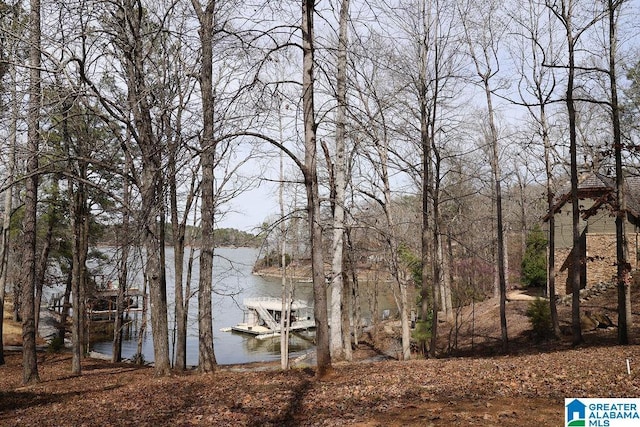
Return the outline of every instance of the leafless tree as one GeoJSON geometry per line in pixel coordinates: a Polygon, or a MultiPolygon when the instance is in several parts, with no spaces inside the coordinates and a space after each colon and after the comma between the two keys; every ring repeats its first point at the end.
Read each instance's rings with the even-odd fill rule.
{"type": "Polygon", "coordinates": [[[316,325],[317,364],[317,377],[324,377],[331,369],[331,359],[329,341],[327,298],[325,286],[322,226],[320,222],[320,201],[317,171],[317,153],[315,108],[314,103],[314,63],[315,45],[314,26],[315,4],[312,0],[302,0],[302,20],[301,25],[303,58],[302,75],[304,143],[305,149],[303,171],[307,200],[307,210],[311,247],[314,305],[314,314],[316,325]]]}
{"type": "MultiPolygon", "coordinates": [[[[118,292],[116,304],[116,317],[114,323],[114,334],[112,350],[112,362],[120,362],[122,359],[122,345],[124,322],[123,318],[126,293],[128,288],[129,279],[128,275],[129,269],[129,261],[132,242],[130,241],[131,231],[131,213],[129,209],[131,198],[131,186],[129,180],[124,179],[122,189],[122,197],[123,205],[121,219],[122,217],[122,233],[118,235],[117,243],[120,248],[121,252],[118,262],[118,292]]],[[[125,150],[124,159],[123,172],[124,176],[129,176],[131,172],[133,160],[129,152],[125,150]]]]}
{"type": "Polygon", "coordinates": [[[618,92],[617,62],[618,54],[618,17],[620,10],[626,2],[625,0],[607,0],[606,7],[606,13],[608,20],[608,74],[610,86],[610,103],[615,164],[616,196],[616,255],[618,299],[618,344],[629,344],[629,330],[632,325],[631,298],[631,265],[628,258],[628,248],[626,231],[627,211],[627,205],[625,193],[626,189],[623,165],[623,144],[621,126],[621,113],[618,92]]]}
{"type": "Polygon", "coordinates": [[[146,252],[145,279],[149,284],[152,329],[154,346],[154,361],[156,375],[168,375],[170,367],[168,336],[166,280],[163,252],[164,244],[163,235],[165,210],[163,200],[162,157],[163,151],[160,142],[154,133],[152,116],[153,98],[149,96],[148,71],[150,56],[148,51],[159,36],[162,28],[150,30],[153,26],[148,20],[149,14],[144,5],[127,0],[118,5],[114,5],[108,24],[111,28],[114,46],[118,52],[128,91],[127,95],[128,109],[134,121],[123,116],[116,106],[99,93],[95,85],[89,79],[88,83],[100,100],[101,104],[115,119],[120,120],[126,125],[141,154],[142,173],[140,174],[139,183],[142,206],[135,219],[142,230],[142,241],[146,252]]]}
{"type": "MultiPolygon", "coordinates": [[[[547,13],[543,13],[544,6],[535,1],[529,1],[528,7],[515,16],[514,20],[520,30],[524,43],[516,45],[516,62],[520,65],[521,79],[518,87],[522,102],[527,108],[535,123],[536,131],[544,147],[544,163],[546,179],[546,190],[547,212],[552,212],[555,204],[554,167],[554,149],[551,141],[549,117],[549,107],[555,100],[555,91],[556,87],[555,70],[544,65],[557,62],[557,54],[553,46],[555,31],[547,13]]],[[[547,281],[551,319],[555,336],[559,336],[560,332],[556,302],[555,279],[555,220],[554,215],[549,215],[548,220],[549,233],[548,240],[547,281]]]]}
{"type": "MultiPolygon", "coordinates": [[[[350,114],[356,140],[357,156],[354,160],[352,179],[358,193],[363,195],[374,204],[366,209],[377,213],[357,216],[358,227],[368,230],[367,236],[376,235],[380,241],[378,254],[370,244],[368,248],[372,257],[381,260],[392,280],[391,289],[400,317],[402,332],[402,347],[401,356],[405,361],[411,358],[409,313],[410,309],[409,288],[412,283],[411,278],[401,259],[401,248],[404,243],[400,234],[399,217],[393,198],[392,176],[395,163],[392,159],[396,154],[391,145],[393,132],[392,118],[394,114],[395,89],[384,84],[393,78],[393,72],[380,65],[385,58],[393,57],[391,45],[382,37],[373,34],[368,40],[360,40],[362,46],[355,48],[354,61],[358,61],[358,66],[354,68],[354,76],[351,82],[355,98],[350,114]]],[[[376,315],[377,295],[373,295],[373,314],[376,315]]],[[[378,291],[374,286],[373,293],[378,291]]]]}
{"type": "Polygon", "coordinates": [[[347,102],[346,98],[347,88],[347,56],[349,9],[349,0],[342,0],[340,4],[339,29],[337,56],[336,99],[337,97],[335,147],[334,178],[334,200],[332,200],[333,214],[332,264],[331,285],[331,291],[330,348],[333,361],[351,357],[351,340],[343,342],[344,337],[350,337],[350,333],[346,333],[343,328],[350,332],[350,324],[343,324],[343,311],[348,309],[342,299],[344,284],[344,247],[345,225],[345,191],[347,186],[346,167],[346,150],[345,135],[347,102]]]}
{"type": "Polygon", "coordinates": [[[212,68],[213,62],[213,39],[215,28],[215,21],[217,1],[209,0],[203,8],[198,0],[191,0],[200,25],[199,34],[202,48],[199,80],[201,91],[203,118],[203,134],[201,140],[202,200],[201,209],[201,229],[202,235],[201,244],[199,290],[198,296],[199,306],[199,369],[203,372],[213,372],[216,363],[213,344],[212,306],[211,301],[214,240],[214,219],[215,211],[214,188],[214,174],[216,145],[214,131],[214,102],[212,68]]]}
{"type": "Polygon", "coordinates": [[[500,302],[500,322],[503,351],[508,351],[508,339],[506,315],[506,285],[505,262],[505,243],[503,223],[502,192],[502,176],[499,155],[499,138],[493,103],[493,92],[494,88],[492,80],[499,73],[499,45],[500,39],[504,34],[506,26],[500,22],[501,17],[498,2],[494,1],[486,1],[480,6],[476,3],[468,3],[466,9],[461,9],[461,13],[465,32],[465,40],[479,80],[479,85],[482,89],[486,98],[488,126],[487,142],[491,151],[490,160],[492,170],[496,212],[497,258],[497,271],[500,302]],[[479,15],[474,16],[471,11],[471,5],[479,15]]]}
{"type": "Polygon", "coordinates": [[[565,34],[567,53],[567,62],[564,66],[567,74],[567,83],[565,101],[568,117],[570,169],[572,211],[573,237],[573,246],[569,278],[572,290],[572,327],[573,343],[577,345],[583,341],[580,318],[580,292],[582,265],[584,261],[581,256],[581,251],[580,209],[578,197],[577,130],[577,118],[575,93],[576,89],[575,82],[577,66],[576,61],[576,54],[580,47],[580,37],[599,20],[600,16],[579,0],[562,0],[558,2],[544,2],[563,29],[565,34]],[[576,24],[575,19],[583,21],[576,24]]]}

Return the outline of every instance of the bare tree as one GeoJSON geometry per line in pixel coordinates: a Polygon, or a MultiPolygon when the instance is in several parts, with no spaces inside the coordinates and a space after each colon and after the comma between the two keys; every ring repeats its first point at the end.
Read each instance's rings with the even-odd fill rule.
{"type": "MultiPolygon", "coordinates": [[[[278,199],[279,197],[280,219],[280,241],[281,285],[282,313],[280,321],[280,343],[281,369],[285,370],[289,369],[289,329],[291,312],[290,308],[291,304],[291,294],[287,286],[287,243],[286,239],[287,235],[287,228],[285,220],[284,195],[284,155],[281,151],[279,161],[279,171],[280,181],[278,199]]],[[[283,133],[281,105],[278,106],[279,116],[279,132],[280,140],[283,141],[283,133]]]]}
{"type": "Polygon", "coordinates": [[[418,0],[402,3],[401,7],[393,7],[385,2],[379,13],[384,13],[390,24],[380,24],[392,41],[394,58],[389,67],[393,72],[397,92],[395,102],[390,102],[397,111],[388,121],[389,130],[407,142],[406,148],[396,147],[391,150],[399,168],[407,173],[421,197],[420,239],[417,243],[421,258],[420,296],[417,311],[418,329],[425,331],[417,335],[419,350],[426,354],[429,350],[434,356],[438,337],[439,312],[443,312],[446,318],[450,320],[452,313],[452,303],[450,282],[447,278],[443,239],[441,206],[443,202],[442,183],[446,173],[448,157],[454,152],[446,147],[450,144],[450,134],[444,135],[455,120],[456,100],[461,92],[460,87],[461,48],[458,35],[459,19],[455,12],[455,2],[418,0]]]}
{"type": "MultiPolygon", "coordinates": [[[[150,38],[155,32],[147,33],[146,29],[148,13],[142,4],[127,0],[116,7],[112,22],[116,27],[115,46],[120,50],[122,64],[128,91],[127,101],[133,120],[133,124],[127,123],[141,154],[142,171],[140,179],[140,188],[142,207],[136,219],[143,231],[142,238],[146,253],[145,278],[149,284],[152,330],[154,346],[154,359],[155,373],[159,376],[168,374],[170,367],[167,314],[166,277],[162,254],[164,245],[163,236],[164,213],[162,167],[162,148],[153,131],[152,107],[147,80],[147,62],[149,58],[145,50],[149,48],[150,38]]],[[[101,98],[102,103],[109,111],[113,111],[113,106],[101,98]]],[[[115,112],[116,117],[121,117],[115,112]]]]}
{"type": "MultiPolygon", "coordinates": [[[[119,258],[118,293],[116,304],[116,318],[114,324],[114,336],[112,350],[112,362],[120,362],[122,359],[122,343],[124,323],[123,317],[126,292],[128,288],[129,257],[130,257],[132,243],[130,238],[131,228],[131,214],[129,210],[131,199],[131,186],[128,179],[123,180],[122,195],[123,204],[122,211],[122,232],[118,237],[118,246],[120,247],[121,253],[119,258]]],[[[131,172],[133,161],[129,152],[125,151],[123,174],[127,177],[131,172]]]]}
{"type": "MultiPolygon", "coordinates": [[[[187,345],[187,325],[190,295],[190,278],[185,282],[184,268],[187,222],[188,216],[193,207],[198,196],[197,179],[197,171],[191,171],[191,177],[182,215],[180,216],[178,205],[178,169],[180,168],[179,157],[180,148],[183,144],[181,127],[183,102],[180,103],[175,133],[170,138],[167,167],[169,188],[169,198],[174,254],[174,289],[175,301],[176,337],[174,345],[175,357],[174,368],[181,370],[186,370],[187,345]]],[[[189,266],[193,261],[193,246],[189,260],[189,266]]]]}
{"type": "Polygon", "coordinates": [[[472,4],[479,14],[476,21],[471,15],[469,5],[465,11],[461,11],[463,23],[465,30],[465,38],[469,52],[486,99],[488,122],[488,128],[487,142],[491,150],[490,161],[492,170],[496,212],[497,259],[498,286],[500,302],[500,325],[503,351],[508,351],[508,339],[506,315],[506,286],[505,263],[505,241],[503,223],[502,196],[502,180],[499,155],[499,138],[498,131],[495,121],[495,110],[493,104],[493,89],[492,80],[499,71],[499,55],[498,44],[506,28],[500,21],[499,8],[497,1],[487,1],[479,9],[477,3],[472,4]]]}
{"type": "Polygon", "coordinates": [[[329,339],[327,303],[327,298],[325,286],[322,227],[320,221],[320,202],[317,171],[317,156],[316,133],[317,126],[315,118],[314,95],[314,57],[315,49],[314,26],[315,4],[313,0],[302,0],[302,21],[301,25],[303,58],[302,70],[303,116],[305,151],[303,171],[307,200],[307,206],[309,233],[311,245],[312,272],[314,303],[314,314],[316,325],[317,365],[317,377],[324,377],[331,369],[331,361],[329,339]]]}
{"type": "MultiPolygon", "coordinates": [[[[83,346],[84,304],[86,287],[87,269],[86,265],[88,253],[89,225],[89,215],[87,190],[86,185],[88,181],[88,165],[84,159],[90,158],[85,142],[90,140],[85,133],[81,135],[76,134],[77,144],[72,143],[70,116],[78,110],[72,111],[72,103],[66,99],[62,104],[63,108],[61,124],[64,147],[70,158],[68,165],[70,173],[67,179],[67,190],[69,202],[69,216],[71,224],[72,236],[71,250],[72,254],[71,265],[72,324],[72,374],[79,376],[82,372],[81,361],[83,354],[83,346]],[[70,159],[82,159],[77,162],[70,159]]],[[[76,115],[82,118],[82,113],[76,115]]]]}
{"type": "MultiPolygon", "coordinates": [[[[380,220],[376,214],[371,219],[359,217],[360,226],[380,236],[382,256],[376,255],[382,258],[393,281],[391,290],[400,316],[402,333],[401,343],[402,347],[401,356],[404,360],[409,360],[411,356],[409,313],[410,305],[408,296],[411,279],[403,265],[400,252],[403,242],[400,235],[398,213],[394,210],[393,193],[391,178],[393,174],[391,156],[395,153],[391,147],[392,133],[391,117],[394,111],[392,107],[394,99],[394,90],[386,90],[384,83],[392,77],[381,64],[381,59],[390,54],[390,47],[379,36],[373,36],[369,41],[372,52],[356,52],[355,56],[359,56],[359,64],[354,69],[356,74],[352,85],[356,93],[357,103],[352,110],[351,115],[359,135],[356,147],[358,151],[357,167],[367,171],[367,176],[359,177],[364,181],[355,183],[359,193],[372,200],[380,210],[380,220]],[[363,141],[372,141],[368,145],[363,141]]],[[[373,295],[374,316],[376,313],[377,296],[373,295]]]]}
{"type": "MultiPolygon", "coordinates": [[[[555,198],[553,164],[553,149],[551,141],[548,107],[552,103],[556,85],[554,69],[544,65],[557,61],[553,46],[553,27],[549,21],[549,15],[542,12],[544,7],[535,1],[529,1],[528,6],[520,16],[516,17],[516,21],[521,30],[524,43],[516,48],[517,61],[521,66],[521,79],[519,87],[520,98],[527,108],[536,125],[537,131],[544,148],[544,161],[546,180],[545,184],[546,188],[547,212],[553,213],[555,198]]],[[[548,218],[548,243],[547,282],[551,319],[555,337],[560,335],[556,301],[555,278],[555,216],[551,214],[548,218]]]]}
{"type": "MultiPolygon", "coordinates": [[[[15,124],[17,120],[17,116],[12,117],[10,150],[7,168],[7,181],[8,185],[4,195],[4,211],[1,235],[0,236],[0,337],[2,336],[4,319],[4,307],[6,287],[9,266],[8,259],[10,247],[10,236],[11,216],[13,197],[13,177],[15,161],[15,142],[16,129],[15,124]]],[[[2,340],[0,340],[0,365],[4,365],[4,345],[2,340]]],[[[15,100],[12,105],[17,106],[15,100]]]]}
{"type": "Polygon", "coordinates": [[[631,298],[631,265],[628,258],[628,248],[626,231],[627,211],[627,206],[625,194],[626,189],[622,155],[623,151],[623,145],[620,119],[621,115],[618,97],[617,64],[618,43],[617,28],[617,17],[625,0],[607,0],[606,9],[609,30],[608,39],[608,74],[610,86],[610,100],[615,166],[616,188],[616,249],[618,304],[618,343],[624,345],[629,344],[629,329],[632,325],[631,298]]]}
{"type": "Polygon", "coordinates": [[[212,302],[211,304],[214,240],[214,219],[215,211],[214,188],[214,173],[216,144],[214,132],[214,102],[212,68],[213,62],[213,38],[215,27],[215,17],[217,2],[210,0],[203,8],[197,0],[191,0],[200,25],[199,32],[201,44],[201,65],[199,78],[201,91],[203,118],[203,132],[201,140],[201,165],[202,175],[201,192],[202,196],[201,215],[201,242],[199,292],[198,296],[199,306],[199,368],[201,372],[212,372],[216,364],[213,343],[212,302]]]}
{"type": "Polygon", "coordinates": [[[337,105],[336,118],[334,177],[334,200],[332,200],[333,214],[333,228],[331,290],[330,348],[333,361],[351,357],[351,342],[343,342],[343,337],[350,335],[343,333],[343,328],[350,330],[350,325],[342,323],[343,311],[347,309],[342,299],[344,283],[344,247],[345,225],[345,202],[346,176],[345,135],[347,103],[346,99],[347,85],[347,56],[349,5],[349,0],[342,0],[340,9],[338,47],[336,90],[337,105]]]}
{"type": "Polygon", "coordinates": [[[577,134],[577,116],[575,96],[575,82],[577,66],[576,61],[576,54],[579,49],[579,42],[582,35],[601,18],[594,16],[588,8],[583,8],[583,3],[576,0],[562,0],[558,2],[545,2],[546,5],[564,29],[567,51],[567,62],[565,66],[567,74],[567,83],[565,101],[568,117],[571,191],[573,240],[569,278],[572,290],[572,339],[575,346],[583,342],[580,317],[580,291],[582,270],[581,266],[584,261],[581,255],[580,209],[578,195],[577,134]],[[587,16],[582,25],[578,26],[574,21],[578,13],[582,16],[587,16]]]}
{"type": "Polygon", "coordinates": [[[84,183],[79,183],[78,188],[73,189],[75,186],[71,178],[69,180],[69,195],[71,200],[70,207],[71,226],[74,233],[72,247],[72,304],[73,312],[72,343],[73,347],[72,356],[72,373],[79,376],[82,372],[81,366],[82,350],[82,333],[81,331],[84,318],[84,311],[81,306],[83,302],[82,298],[84,285],[86,262],[86,258],[85,243],[87,238],[85,224],[88,223],[86,215],[86,201],[84,193],[84,183]]]}

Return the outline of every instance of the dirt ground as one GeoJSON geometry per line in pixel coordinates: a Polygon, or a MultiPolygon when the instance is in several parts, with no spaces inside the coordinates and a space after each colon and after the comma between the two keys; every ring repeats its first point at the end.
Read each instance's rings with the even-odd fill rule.
{"type": "Polygon", "coordinates": [[[74,425],[130,425],[153,426],[163,425],[332,426],[350,425],[369,426],[459,426],[473,425],[494,426],[510,425],[531,426],[562,425],[565,397],[636,397],[640,395],[640,385],[636,371],[640,366],[640,346],[625,347],[594,347],[545,353],[510,356],[337,364],[331,375],[321,380],[316,379],[312,368],[287,371],[237,371],[226,368],[212,374],[201,375],[194,372],[163,378],[154,378],[152,369],[89,359],[84,362],[82,376],[69,376],[71,361],[67,354],[41,354],[40,359],[40,384],[21,386],[20,353],[9,353],[6,366],[0,367],[0,426],[38,425],[47,426],[74,425]],[[632,361],[632,375],[626,372],[626,358],[632,361]]]}
{"type": "MultiPolygon", "coordinates": [[[[614,346],[616,329],[586,331],[584,346],[571,347],[568,337],[559,341],[537,344],[530,339],[528,321],[524,315],[528,301],[515,300],[508,303],[510,350],[506,355],[500,353],[497,302],[491,300],[464,310],[449,327],[443,324],[440,345],[443,358],[406,361],[371,361],[377,352],[364,344],[356,350],[356,362],[335,364],[331,373],[322,379],[316,378],[313,367],[298,368],[283,373],[272,365],[223,366],[214,374],[178,373],[166,378],[154,378],[152,368],[85,359],[81,376],[70,376],[71,360],[69,354],[39,353],[40,384],[22,386],[21,353],[5,352],[7,364],[0,366],[0,426],[40,425],[45,426],[75,425],[205,426],[468,426],[548,426],[563,425],[565,397],[640,397],[640,345],[614,346]],[[627,359],[632,372],[627,372],[627,359]]],[[[615,290],[583,303],[585,309],[613,314],[615,290]]],[[[563,325],[568,323],[569,307],[560,306],[563,325]]],[[[635,327],[631,333],[635,341],[640,340],[640,331],[635,327]]]]}

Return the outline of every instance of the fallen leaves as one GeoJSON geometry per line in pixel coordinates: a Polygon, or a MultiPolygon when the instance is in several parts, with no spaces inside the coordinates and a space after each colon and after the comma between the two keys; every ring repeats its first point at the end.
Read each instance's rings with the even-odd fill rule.
{"type": "Polygon", "coordinates": [[[630,354],[636,359],[640,358],[640,346],[592,348],[515,356],[471,359],[466,358],[343,364],[334,366],[335,374],[329,379],[317,381],[310,370],[258,372],[228,372],[221,370],[212,375],[189,373],[159,379],[154,377],[151,369],[96,360],[85,360],[83,376],[69,376],[70,356],[47,359],[41,368],[42,383],[25,388],[19,385],[20,354],[7,354],[8,365],[0,367],[0,425],[142,425],[344,425],[373,422],[383,425],[464,425],[472,421],[483,425],[502,425],[517,421],[521,425],[558,425],[562,422],[564,397],[635,397],[640,395],[640,387],[636,377],[621,371],[619,360],[630,354]]]}
{"type": "MultiPolygon", "coordinates": [[[[491,352],[478,353],[478,347],[468,346],[471,357],[339,364],[334,365],[332,373],[318,381],[312,369],[294,369],[287,372],[231,368],[204,375],[191,372],[155,379],[152,369],[91,359],[83,360],[83,376],[70,376],[71,357],[66,354],[46,356],[39,366],[42,383],[22,387],[21,353],[6,353],[7,364],[0,367],[0,426],[37,425],[41,426],[84,425],[118,426],[123,425],[150,426],[170,425],[191,426],[342,426],[407,426],[510,425],[535,426],[563,424],[564,397],[640,397],[640,384],[635,368],[640,356],[640,346],[600,346],[572,348],[561,343],[545,347],[543,352],[521,339],[514,346],[519,353],[506,356],[490,356],[491,352]],[[630,359],[631,375],[627,372],[626,359],[630,359]]],[[[519,314],[523,309],[514,302],[509,305],[520,317],[509,317],[510,331],[526,330],[526,319],[519,314]]],[[[478,325],[489,337],[498,331],[495,319],[478,320],[478,325]]],[[[475,341],[460,336],[459,345],[475,341]]],[[[597,331],[600,341],[607,331],[597,331]]],[[[640,331],[635,330],[633,336],[640,336],[640,331]]]]}

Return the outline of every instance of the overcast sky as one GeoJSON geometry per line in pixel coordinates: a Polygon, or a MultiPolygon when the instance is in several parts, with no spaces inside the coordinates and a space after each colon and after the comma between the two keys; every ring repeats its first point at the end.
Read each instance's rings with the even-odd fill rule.
{"type": "Polygon", "coordinates": [[[274,215],[278,212],[278,200],[274,193],[273,184],[263,183],[260,187],[242,194],[231,202],[231,210],[216,224],[220,228],[232,228],[256,234],[256,227],[259,227],[269,216],[274,215]]]}

